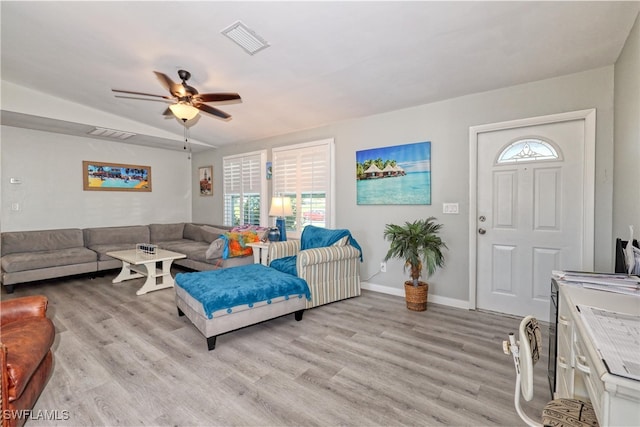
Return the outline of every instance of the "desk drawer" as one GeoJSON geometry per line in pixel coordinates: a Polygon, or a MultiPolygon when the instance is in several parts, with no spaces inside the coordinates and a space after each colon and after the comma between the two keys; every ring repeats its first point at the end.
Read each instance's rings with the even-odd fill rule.
{"type": "Polygon", "coordinates": [[[567,364],[562,363],[560,359],[558,359],[556,375],[556,388],[554,398],[573,398],[573,369],[567,364]]]}
{"type": "MultiPolygon", "coordinates": [[[[605,395],[604,384],[598,376],[593,361],[586,350],[581,336],[576,334],[574,345],[574,362],[576,377],[574,382],[578,383],[578,377],[582,379],[584,386],[593,406],[598,418],[602,420],[603,400],[605,395]]],[[[575,389],[578,388],[576,383],[575,389]]]]}

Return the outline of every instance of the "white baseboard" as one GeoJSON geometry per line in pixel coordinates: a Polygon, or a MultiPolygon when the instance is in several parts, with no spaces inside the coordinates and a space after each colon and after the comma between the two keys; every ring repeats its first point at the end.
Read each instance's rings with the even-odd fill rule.
{"type": "MultiPolygon", "coordinates": [[[[461,300],[452,298],[429,294],[428,301],[437,304],[464,309],[469,309],[469,302],[465,300],[461,300]]],[[[400,289],[377,284],[368,282],[361,282],[361,288],[375,292],[397,296],[404,297],[404,289],[400,289]]]]}

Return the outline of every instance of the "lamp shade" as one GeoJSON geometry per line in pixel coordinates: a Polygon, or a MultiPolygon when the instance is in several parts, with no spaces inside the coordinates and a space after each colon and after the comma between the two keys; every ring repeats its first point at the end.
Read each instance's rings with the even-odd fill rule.
{"type": "Polygon", "coordinates": [[[199,110],[191,105],[183,102],[180,102],[169,106],[169,108],[174,115],[181,120],[186,121],[190,120],[194,118],[199,114],[199,110]]]}
{"type": "Polygon", "coordinates": [[[281,217],[290,216],[292,215],[292,211],[291,202],[290,198],[286,197],[272,197],[270,210],[269,212],[269,216],[281,217]]]}

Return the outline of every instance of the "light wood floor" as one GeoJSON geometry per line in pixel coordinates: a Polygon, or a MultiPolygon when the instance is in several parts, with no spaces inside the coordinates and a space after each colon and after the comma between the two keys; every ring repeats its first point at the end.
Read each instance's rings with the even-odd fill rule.
{"type": "MultiPolygon", "coordinates": [[[[68,411],[70,419],[57,421],[29,420],[26,426],[163,426],[206,425],[270,426],[394,426],[399,425],[508,426],[523,425],[513,406],[514,370],[511,357],[502,353],[501,343],[509,332],[516,332],[519,318],[457,309],[431,304],[425,313],[408,312],[402,298],[365,291],[362,296],[306,311],[301,322],[294,321],[293,314],[218,337],[216,350],[208,352],[204,338],[186,317],[177,317],[172,288],[136,297],[143,278],[115,285],[110,283],[117,271],[92,280],[82,277],[17,287],[13,294],[2,293],[3,299],[42,293],[50,299],[49,314],[56,327],[53,375],[33,410],[68,411]]],[[[546,355],[536,366],[536,387],[534,400],[525,405],[529,414],[535,416],[550,397],[546,377],[546,355]]]]}

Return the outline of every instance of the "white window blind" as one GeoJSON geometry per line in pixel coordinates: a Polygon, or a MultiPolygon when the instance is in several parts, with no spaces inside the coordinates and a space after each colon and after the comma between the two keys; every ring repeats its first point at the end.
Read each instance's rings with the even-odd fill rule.
{"type": "Polygon", "coordinates": [[[264,201],[262,195],[266,193],[266,184],[262,173],[267,154],[263,152],[251,153],[223,158],[224,220],[224,225],[231,226],[249,224],[260,225],[265,209],[263,205],[264,201]]]}
{"type": "Polygon", "coordinates": [[[332,189],[332,160],[333,140],[329,139],[273,149],[273,175],[272,182],[274,195],[287,197],[291,198],[293,213],[291,217],[286,218],[287,230],[294,233],[301,232],[304,227],[309,224],[325,227],[329,227],[331,223],[332,189]]]}

